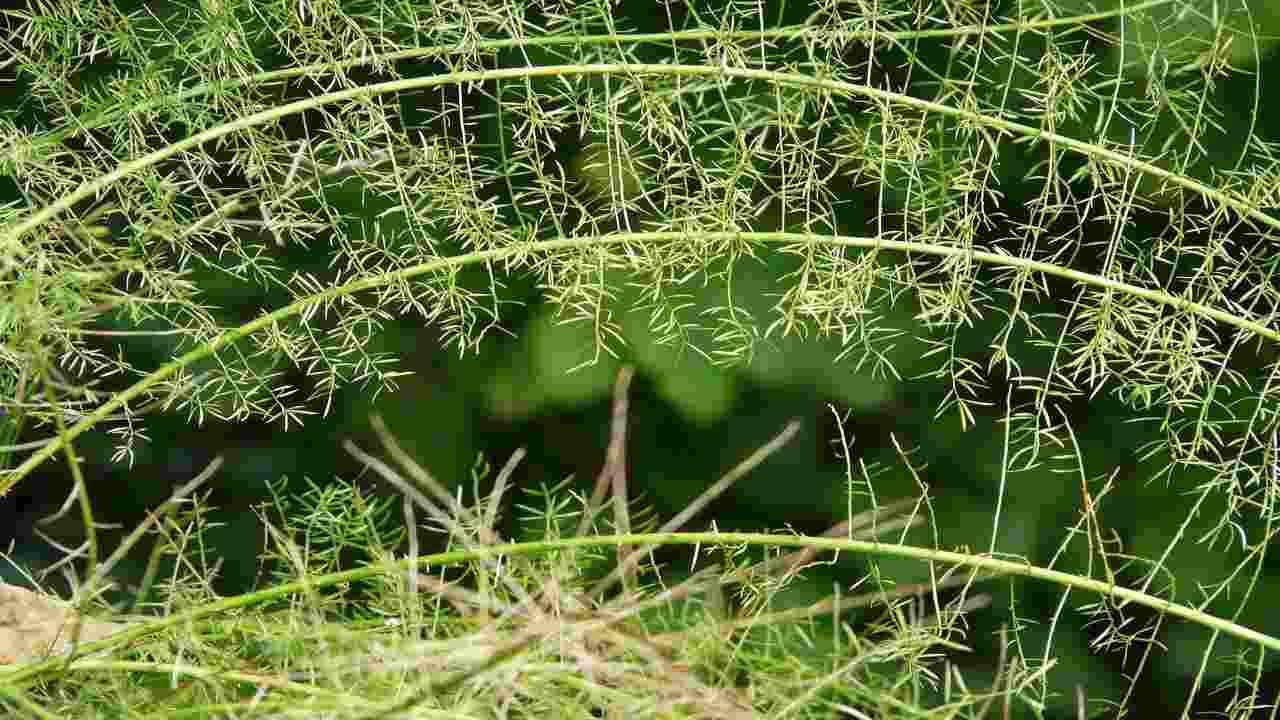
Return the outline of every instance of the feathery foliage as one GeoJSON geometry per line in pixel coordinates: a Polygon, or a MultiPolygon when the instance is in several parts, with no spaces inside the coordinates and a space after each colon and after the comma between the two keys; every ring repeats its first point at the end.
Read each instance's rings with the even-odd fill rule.
{"type": "MultiPolygon", "coordinates": [[[[935,418],[999,446],[990,534],[957,553],[893,544],[844,547],[923,561],[933,582],[950,565],[1029,575],[1063,587],[1060,615],[1012,619],[1003,656],[980,687],[923,650],[962,642],[921,628],[951,627],[971,596],[932,600],[938,622],[886,621],[879,646],[833,634],[849,668],[829,667],[827,706],[866,707],[876,677],[882,713],[984,716],[997,701],[1040,715],[1053,703],[1087,707],[1050,683],[1059,617],[1082,610],[1094,650],[1114,654],[1132,681],[1090,695],[1089,712],[1115,713],[1165,652],[1187,667],[1186,709],[1207,695],[1233,718],[1273,712],[1279,628],[1252,599],[1266,581],[1280,494],[1275,266],[1280,259],[1280,150],[1267,123],[1267,61],[1280,11],[1249,0],[1151,0],[1130,5],[1079,0],[705,3],[323,1],[162,3],[137,8],[70,0],[12,13],[0,53],[24,100],[0,116],[0,162],[19,198],[0,210],[0,440],[43,427],[47,441],[10,447],[0,498],[44,462],[64,460],[74,476],[89,538],[85,588],[104,580],[92,524],[92,484],[79,476],[72,448],[83,433],[109,427],[121,464],[146,440],[135,423],[146,412],[184,413],[194,423],[264,417],[287,429],[329,410],[344,385],[394,393],[403,371],[374,341],[392,318],[419,316],[464,355],[506,330],[503,313],[532,285],[543,299],[523,339],[532,363],[493,380],[490,404],[510,414],[609,392],[617,367],[634,363],[690,418],[718,420],[727,414],[734,376],[781,383],[803,375],[852,408],[881,405],[907,384],[940,386],[935,418]],[[1157,430],[1136,454],[1143,497],[1179,513],[1172,531],[1120,536],[1106,522],[1117,475],[1076,437],[1082,406],[1119,407],[1157,430]],[[1066,472],[1076,480],[1052,496],[1075,514],[1045,568],[1005,557],[1003,499],[1066,472]],[[1182,636],[1194,649],[1157,647],[1161,627],[1191,622],[1212,634],[1182,636]],[[1170,563],[1188,553],[1200,559],[1201,575],[1177,578],[1170,563]],[[1100,594],[1085,606],[1071,587],[1100,594]],[[238,308],[249,287],[259,303],[238,308]]],[[[581,634],[578,662],[547,660],[543,624],[585,602],[567,628],[617,620],[568,592],[541,603],[516,579],[501,587],[493,564],[463,556],[480,584],[493,665],[405,694],[456,692],[454,714],[499,713],[484,689],[504,660],[541,683],[522,712],[580,716],[570,697],[646,692],[654,677],[612,667],[598,637],[581,634]],[[543,660],[587,674],[538,675],[543,660]],[[611,668],[597,685],[588,669],[611,668]]],[[[667,717],[802,712],[798,706],[720,694],[700,707],[692,684],[684,698],[644,710],[667,717]]],[[[369,577],[383,577],[397,543],[351,516],[327,530],[358,535],[371,546],[369,577]]],[[[285,551],[283,563],[299,578],[329,578],[335,567],[285,551]]],[[[876,500],[872,471],[849,460],[848,489],[876,500]]],[[[375,593],[426,628],[409,591],[375,593]]],[[[319,584],[298,580],[311,611],[328,607],[319,584]]],[[[299,637],[335,658],[348,638],[299,637]]],[[[798,660],[754,656],[737,646],[766,675],[798,660]]],[[[481,545],[484,523],[449,533],[481,545]]],[[[657,651],[624,632],[630,653],[657,651]]],[[[906,448],[898,459],[905,475],[918,472],[906,448]]],[[[920,513],[936,516],[923,480],[920,513]]],[[[19,699],[19,675],[8,676],[6,696],[19,699]]],[[[276,547],[299,547],[280,529],[276,547]]],[[[893,577],[874,581],[890,597],[893,577]]]]}

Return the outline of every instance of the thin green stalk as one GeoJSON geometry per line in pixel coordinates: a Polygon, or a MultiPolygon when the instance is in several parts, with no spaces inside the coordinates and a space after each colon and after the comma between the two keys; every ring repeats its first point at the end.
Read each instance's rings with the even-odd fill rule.
{"type": "MultiPolygon", "coordinates": [[[[799,26],[760,30],[692,30],[654,33],[579,35],[482,39],[464,47],[440,45],[409,49],[382,54],[368,53],[340,61],[289,68],[211,83],[203,83],[182,91],[104,110],[46,135],[41,139],[53,143],[61,143],[80,133],[105,126],[122,117],[205,96],[211,93],[237,90],[252,86],[259,87],[294,78],[314,76],[321,73],[466,52],[494,52],[513,49],[565,46],[578,47],[623,43],[664,45],[690,42],[736,40],[748,43],[766,40],[819,39],[830,32],[814,26],[799,26]]],[[[1078,27],[1085,24],[1138,13],[1172,4],[1177,0],[1149,0],[1134,5],[1079,15],[1010,22],[986,26],[975,25],[929,30],[892,31],[876,30],[838,32],[845,41],[876,40],[899,42],[915,39],[957,38],[987,34],[1017,33],[1067,27],[1078,27]]]]}
{"type": "MultiPolygon", "coordinates": [[[[553,539],[473,548],[436,554],[323,575],[221,600],[156,620],[138,623],[103,640],[82,645],[81,652],[88,655],[234,610],[246,608],[324,587],[368,579],[384,573],[400,574],[415,564],[420,568],[455,564],[489,558],[533,555],[578,548],[633,545],[757,546],[779,548],[811,548],[816,550],[913,559],[957,567],[969,567],[988,574],[1026,577],[1093,593],[1112,600],[1134,603],[1280,653],[1280,639],[1188,606],[1118,585],[1016,561],[907,545],[837,538],[755,533],[698,532],[694,533],[654,533],[553,539]]],[[[0,675],[0,682],[15,686],[51,676],[68,667],[61,658],[53,658],[0,675]]],[[[69,664],[74,670],[80,661],[69,664]]]]}
{"type": "Polygon", "coordinates": [[[194,135],[136,159],[124,162],[114,171],[98,177],[6,229],[1,245],[6,248],[5,265],[16,266],[14,256],[22,237],[82,201],[101,193],[113,184],[163,160],[231,134],[329,104],[377,95],[445,85],[479,83],[507,79],[585,75],[618,75],[633,76],[643,74],[752,80],[866,97],[953,117],[1008,133],[1058,144],[1081,154],[1144,173],[1192,191],[1261,224],[1280,231],[1280,219],[1273,218],[1251,204],[1201,182],[1125,154],[1050,131],[910,96],[836,80],[816,78],[800,74],[740,68],[693,65],[637,64],[620,63],[542,66],[459,72],[427,77],[383,82],[303,99],[256,113],[194,135]]]}
{"type": "Polygon", "coordinates": [[[717,240],[734,239],[754,242],[791,244],[803,242],[855,248],[871,248],[946,257],[966,256],[983,263],[1049,274],[1084,284],[1127,293],[1186,312],[1209,318],[1280,343],[1280,332],[1257,322],[1238,317],[1224,311],[1162,292],[1044,262],[1004,254],[916,242],[778,232],[650,232],[536,241],[430,261],[401,270],[358,279],[303,298],[223,333],[211,341],[171,361],[112,398],[39,448],[0,480],[0,497],[63,446],[153,387],[176,374],[179,370],[277,322],[302,313],[309,307],[367,290],[395,284],[414,277],[471,265],[491,263],[536,254],[551,254],[590,247],[641,242],[671,242],[694,239],[717,240]]]}

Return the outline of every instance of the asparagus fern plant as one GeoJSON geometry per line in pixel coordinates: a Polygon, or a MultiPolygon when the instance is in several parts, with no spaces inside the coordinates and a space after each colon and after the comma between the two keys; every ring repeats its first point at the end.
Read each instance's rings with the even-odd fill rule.
{"type": "MultiPolygon", "coordinates": [[[[299,516],[271,522],[273,551],[296,578],[241,599],[212,600],[192,564],[166,584],[174,612],[92,645],[120,657],[39,663],[0,677],[3,702],[38,717],[69,697],[36,682],[99,669],[122,677],[175,669],[190,648],[208,684],[181,692],[211,715],[249,686],[302,696],[334,712],[539,713],[725,717],[829,712],[984,716],[995,711],[1116,713],[1149,676],[1183,678],[1178,708],[1274,714],[1280,627],[1266,610],[1280,461],[1275,374],[1280,165],[1269,93],[1280,10],[1253,0],[764,2],[241,2],[114,4],[74,0],[7,12],[0,62],[19,98],[0,115],[0,156],[9,199],[0,209],[0,433],[7,445],[0,500],[47,462],[67,464],[89,541],[75,559],[86,610],[113,560],[96,541],[92,479],[81,476],[74,447],[90,432],[110,432],[119,464],[135,457],[144,413],[181,413],[194,424],[266,418],[285,430],[332,411],[335,393],[352,384],[391,394],[406,371],[377,344],[392,319],[419,316],[465,357],[507,332],[511,307],[539,298],[512,355],[483,388],[491,412],[510,416],[607,395],[632,365],[694,423],[725,420],[736,383],[814,383],[847,408],[878,408],[924,386],[939,434],[992,450],[991,489],[988,536],[958,539],[937,531],[942,514],[908,446],[886,458],[919,502],[896,507],[900,524],[866,530],[854,502],[837,538],[633,532],[622,482],[589,499],[540,494],[538,543],[495,550],[492,515],[413,493],[429,474],[402,456],[399,469],[353,445],[351,452],[466,548],[421,562],[470,568],[471,581],[404,576],[392,560],[404,540],[365,502],[312,496],[313,508],[366,508],[340,525],[370,551],[365,565],[342,574],[297,537],[299,516]],[[764,615],[780,586],[748,571],[733,549],[773,544],[869,554],[868,597],[885,615],[856,632],[834,622],[825,672],[805,668],[812,691],[790,692],[782,679],[801,651],[730,627],[757,617],[768,627],[811,622],[764,615]],[[567,588],[613,560],[624,576],[633,556],[602,549],[678,542],[725,546],[713,586],[744,584],[759,601],[709,635],[625,623],[689,595],[632,580],[618,599],[567,588]],[[216,642],[246,633],[234,611],[290,596],[292,614],[262,617],[270,643],[235,653],[286,666],[319,650],[332,664],[286,675],[220,670],[216,642]],[[360,579],[384,583],[367,609],[406,624],[394,641],[325,619],[330,587],[360,579]],[[1030,557],[1005,504],[1030,487],[1070,514],[1052,550],[1030,557]],[[1052,617],[1023,617],[1015,601],[982,612],[978,574],[1030,577],[1061,595],[1052,617]],[[1075,642],[1116,664],[1122,679],[1066,688],[1054,683],[1057,651],[1075,642]],[[998,663],[966,676],[963,614],[1004,612],[998,663]],[[1154,427],[1140,445],[1094,456],[1115,426],[1080,427],[1083,405],[1154,427]],[[1107,518],[1112,498],[1127,491],[1132,502],[1165,502],[1175,519],[1120,531],[1107,518]],[[711,672],[735,664],[759,672],[756,695],[711,672]],[[417,681],[408,657],[430,657],[445,680],[417,681]],[[505,671],[536,689],[504,696],[493,679],[505,671]],[[594,519],[607,490],[620,498],[611,526],[594,519]],[[361,655],[361,684],[346,690],[342,662],[361,655]],[[375,645],[400,686],[370,670],[375,645]],[[550,573],[558,580],[543,598],[524,584],[550,573]],[[200,621],[198,637],[178,640],[178,624],[200,621]],[[438,620],[446,604],[460,609],[457,627],[438,620]],[[554,649],[552,622],[574,640],[554,649]],[[525,560],[508,577],[496,557],[525,560]],[[1117,476],[1117,452],[1137,471],[1117,476]]],[[[165,509],[164,552],[195,553],[201,505],[180,492],[165,509]]],[[[857,461],[845,442],[847,491],[875,513],[890,507],[873,465],[857,461]]],[[[244,712],[287,712],[255,701],[244,712]]]]}

